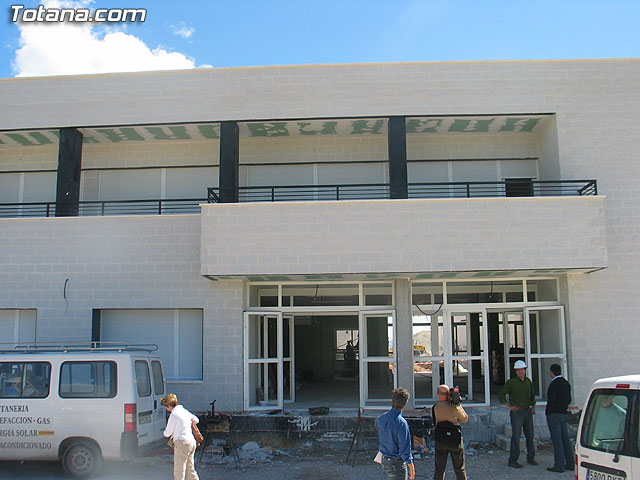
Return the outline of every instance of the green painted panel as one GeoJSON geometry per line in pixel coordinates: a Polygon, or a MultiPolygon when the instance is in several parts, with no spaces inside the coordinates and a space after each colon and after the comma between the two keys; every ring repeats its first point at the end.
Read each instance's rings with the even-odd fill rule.
{"type": "Polygon", "coordinates": [[[219,131],[220,131],[220,124],[214,124],[212,125],[198,125],[197,127],[198,131],[202,134],[202,136],[208,139],[219,139],[220,137],[219,131]]]}
{"type": "Polygon", "coordinates": [[[6,135],[13,140],[20,144],[24,146],[32,146],[39,145],[52,144],[54,143],[40,132],[32,132],[28,134],[7,133],[6,135]],[[29,139],[26,135],[29,135],[33,140],[29,139]]]}
{"type": "Polygon", "coordinates": [[[490,119],[455,119],[449,128],[448,132],[488,132],[490,124],[494,121],[494,117],[490,119]]]}
{"type": "Polygon", "coordinates": [[[442,123],[444,119],[428,119],[424,120],[418,119],[409,119],[406,124],[406,129],[407,133],[438,133],[438,128],[442,123]]]}
{"type": "Polygon", "coordinates": [[[336,121],[328,121],[322,123],[322,129],[307,129],[308,126],[313,125],[309,122],[297,122],[298,130],[301,135],[314,135],[318,134],[323,135],[327,135],[338,134],[336,129],[338,122],[336,121]]]}
{"type": "Polygon", "coordinates": [[[514,272],[510,271],[483,271],[475,273],[471,276],[475,278],[480,277],[507,277],[513,275],[514,272]]]}
{"type": "Polygon", "coordinates": [[[507,118],[505,124],[501,127],[499,131],[502,132],[506,131],[513,132],[531,132],[535,126],[540,122],[540,118],[507,118]]]}
{"type": "Polygon", "coordinates": [[[172,133],[168,134],[162,127],[145,127],[145,130],[154,135],[154,139],[159,140],[187,140],[193,138],[188,135],[184,126],[170,126],[166,128],[172,133]]]}
{"type": "Polygon", "coordinates": [[[100,133],[106,136],[112,143],[117,143],[124,140],[129,141],[144,141],[144,138],[138,134],[134,128],[124,128],[114,129],[110,128],[108,129],[96,129],[96,132],[100,133]]]}
{"type": "Polygon", "coordinates": [[[274,122],[270,123],[248,123],[247,126],[250,132],[250,137],[270,137],[289,136],[289,133],[287,129],[287,122],[274,122]]]}
{"type": "Polygon", "coordinates": [[[380,131],[384,124],[384,120],[355,120],[351,122],[352,126],[352,135],[371,134],[380,134],[380,131]]]}

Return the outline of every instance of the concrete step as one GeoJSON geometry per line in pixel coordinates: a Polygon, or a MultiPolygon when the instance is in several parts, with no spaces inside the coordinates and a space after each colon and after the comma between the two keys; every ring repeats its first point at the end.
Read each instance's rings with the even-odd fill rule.
{"type": "MultiPolygon", "coordinates": [[[[534,425],[534,437],[539,440],[549,440],[550,436],[547,425],[534,425]]],[[[504,435],[510,439],[512,435],[512,429],[510,423],[506,423],[504,426],[504,435]]],[[[524,433],[522,433],[520,437],[524,438],[524,433]]]]}
{"type": "MultiPolygon", "coordinates": [[[[506,451],[510,451],[511,438],[503,434],[497,433],[495,438],[495,442],[499,448],[506,451]]],[[[526,457],[526,440],[523,435],[520,440],[520,450],[526,457]]],[[[534,440],[534,444],[538,449],[539,442],[536,440],[534,440]]]]}

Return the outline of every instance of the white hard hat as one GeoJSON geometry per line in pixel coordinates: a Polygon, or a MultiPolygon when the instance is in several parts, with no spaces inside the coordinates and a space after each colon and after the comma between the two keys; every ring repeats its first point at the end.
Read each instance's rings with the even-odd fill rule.
{"type": "Polygon", "coordinates": [[[517,360],[514,364],[514,369],[526,369],[527,367],[526,363],[525,362],[521,360],[517,360]]]}

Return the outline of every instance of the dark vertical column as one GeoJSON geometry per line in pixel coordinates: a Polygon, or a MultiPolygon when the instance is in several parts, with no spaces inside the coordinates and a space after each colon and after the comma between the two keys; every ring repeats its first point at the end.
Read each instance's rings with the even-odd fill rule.
{"type": "MultiPolygon", "coordinates": [[[[474,356],[478,356],[482,355],[481,348],[481,331],[482,329],[480,321],[480,314],[476,313],[470,313],[470,325],[471,339],[467,339],[470,344],[471,349],[470,353],[474,356]]],[[[482,374],[480,361],[472,360],[469,363],[474,379],[481,378],[482,374]]],[[[485,366],[485,374],[489,374],[490,370],[489,366],[485,366]]]]}
{"type": "Polygon", "coordinates": [[[406,140],[406,132],[405,117],[389,117],[388,122],[388,141],[389,163],[390,198],[394,199],[403,198],[408,198],[407,183],[407,163],[406,140]]]}
{"type": "Polygon", "coordinates": [[[62,128],[60,130],[56,201],[56,216],[77,216],[79,212],[80,184],[81,172],[82,149],[83,135],[76,128],[62,128]]]}
{"type": "Polygon", "coordinates": [[[220,137],[220,157],[219,178],[220,200],[223,203],[238,203],[239,173],[239,131],[237,122],[229,121],[221,122],[220,137]]]}
{"type": "Polygon", "coordinates": [[[101,310],[97,309],[93,309],[92,314],[92,325],[91,342],[101,342],[101,310]]]}

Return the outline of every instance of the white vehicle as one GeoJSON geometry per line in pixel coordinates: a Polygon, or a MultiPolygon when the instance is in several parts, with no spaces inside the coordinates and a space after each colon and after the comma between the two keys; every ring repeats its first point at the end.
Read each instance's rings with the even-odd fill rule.
{"type": "Polygon", "coordinates": [[[166,412],[159,402],[166,391],[161,360],[151,353],[158,348],[154,345],[140,345],[93,343],[87,344],[46,345],[42,344],[22,345],[0,351],[0,460],[61,460],[65,471],[71,476],[85,478],[94,475],[101,469],[103,458],[125,458],[137,455],[141,450],[159,445],[164,442],[163,431],[166,425],[166,412]]]}
{"type": "Polygon", "coordinates": [[[593,385],[581,417],[576,444],[576,479],[585,480],[618,480],[640,478],[640,439],[639,422],[640,400],[640,375],[630,375],[597,380],[593,385]]]}

